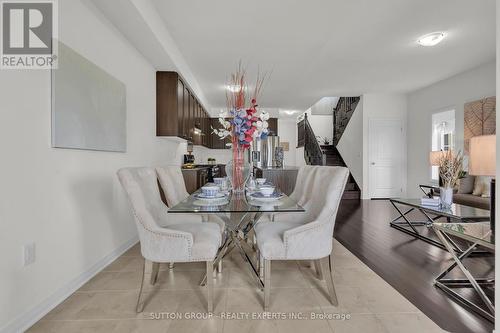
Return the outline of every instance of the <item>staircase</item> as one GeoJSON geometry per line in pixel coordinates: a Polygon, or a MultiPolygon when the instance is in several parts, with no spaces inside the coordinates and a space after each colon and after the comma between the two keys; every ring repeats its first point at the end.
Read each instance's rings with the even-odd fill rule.
{"type": "MultiPolygon", "coordinates": [[[[321,148],[324,155],[325,165],[332,166],[338,166],[347,167],[336,147],[333,145],[320,145],[321,148]]],[[[360,190],[357,184],[350,173],[342,199],[350,199],[359,200],[361,196],[360,190]]]]}
{"type": "MultiPolygon", "coordinates": [[[[307,165],[316,165],[339,166],[346,167],[346,165],[337,149],[334,145],[321,145],[319,144],[307,118],[307,113],[304,117],[298,124],[298,147],[304,146],[304,157],[307,165]]],[[[353,177],[350,174],[348,180],[342,199],[345,200],[360,200],[360,190],[353,177]]]]}
{"type": "Polygon", "coordinates": [[[336,146],[340,140],[353,114],[360,99],[360,97],[341,97],[333,111],[333,144],[336,146]]]}

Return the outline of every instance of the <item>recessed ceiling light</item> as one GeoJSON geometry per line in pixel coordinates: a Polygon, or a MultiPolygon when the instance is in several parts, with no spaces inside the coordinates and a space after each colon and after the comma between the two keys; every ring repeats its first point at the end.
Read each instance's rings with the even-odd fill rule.
{"type": "Polygon", "coordinates": [[[234,93],[237,92],[239,92],[241,89],[240,85],[226,85],[226,89],[234,93]]]}
{"type": "Polygon", "coordinates": [[[434,32],[420,37],[417,41],[417,43],[423,46],[434,46],[441,42],[446,36],[447,35],[443,32],[434,32]]]}

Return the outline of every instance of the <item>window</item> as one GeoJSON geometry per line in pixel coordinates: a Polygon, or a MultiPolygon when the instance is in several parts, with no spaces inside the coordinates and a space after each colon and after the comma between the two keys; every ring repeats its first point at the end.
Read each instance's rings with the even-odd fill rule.
{"type": "MultiPolygon", "coordinates": [[[[442,151],[450,150],[454,150],[455,124],[455,110],[447,111],[436,113],[432,115],[432,151],[437,151],[444,150],[442,151]]],[[[431,180],[437,182],[439,178],[439,168],[436,166],[431,166],[431,180]]]]}

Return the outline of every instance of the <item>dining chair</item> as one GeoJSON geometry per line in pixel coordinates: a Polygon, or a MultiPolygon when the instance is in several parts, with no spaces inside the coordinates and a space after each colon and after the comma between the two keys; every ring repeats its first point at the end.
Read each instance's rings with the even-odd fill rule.
{"type": "MultiPolygon", "coordinates": [[[[180,166],[160,166],[155,168],[161,188],[163,190],[168,207],[172,207],[189,197],[189,193],[187,191],[184,179],[180,166]]],[[[210,222],[218,224],[222,232],[225,233],[225,222],[217,216],[212,214],[195,214],[202,222],[210,222]]],[[[218,272],[222,272],[222,261],[219,261],[218,266],[218,272]]],[[[174,263],[170,263],[170,268],[173,268],[174,263]]],[[[175,214],[179,216],[184,214],[175,214]]]]}
{"type": "MultiPolygon", "coordinates": [[[[182,215],[183,220],[173,219],[167,208],[162,202],[157,184],[157,176],[154,168],[140,167],[142,168],[124,168],[119,170],[117,174],[130,202],[138,231],[142,256],[144,260],[141,284],[136,307],[137,313],[142,312],[145,304],[140,302],[145,279],[146,261],[152,262],[152,270],[150,282],[153,286],[157,282],[160,263],[184,262],[205,262],[207,275],[213,273],[213,262],[223,239],[219,226],[213,222],[201,223],[195,215],[182,215]]],[[[208,311],[213,312],[213,279],[208,279],[207,286],[208,311]]]]}
{"type": "MultiPolygon", "coordinates": [[[[160,185],[165,195],[168,207],[172,207],[189,197],[185,184],[184,178],[180,166],[163,166],[159,167],[155,167],[160,185]]],[[[197,214],[202,221],[217,223],[223,232],[225,226],[224,221],[215,215],[211,214],[197,214]]]]}
{"type": "Polygon", "coordinates": [[[268,310],[270,298],[271,270],[271,260],[314,260],[318,262],[323,273],[329,272],[329,274],[320,274],[326,277],[326,282],[332,304],[338,304],[333,281],[332,239],[338,207],[349,176],[349,170],[344,167],[320,166],[313,166],[311,170],[311,189],[307,192],[309,197],[306,203],[307,207],[306,212],[301,216],[305,219],[302,224],[283,220],[257,223],[255,227],[257,246],[259,250],[260,262],[263,266],[264,288],[264,310],[268,310]]]}
{"type": "MultiPolygon", "coordinates": [[[[294,189],[290,196],[288,196],[307,211],[308,206],[311,199],[311,193],[313,185],[313,179],[315,170],[317,170],[316,166],[308,165],[301,167],[298,172],[294,189]]],[[[307,213],[294,213],[282,212],[280,213],[273,213],[266,217],[261,217],[260,221],[288,221],[294,223],[301,224],[308,220],[303,216],[307,213]]]]}

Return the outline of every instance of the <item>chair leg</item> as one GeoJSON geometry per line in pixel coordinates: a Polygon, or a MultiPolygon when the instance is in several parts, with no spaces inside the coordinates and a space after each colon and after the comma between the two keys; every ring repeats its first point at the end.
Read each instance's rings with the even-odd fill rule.
{"type": "Polygon", "coordinates": [[[330,256],[320,259],[322,270],[327,276],[325,278],[330,298],[331,304],[335,306],[339,305],[338,304],[338,301],[334,285],[333,278],[333,259],[331,255],[330,256]]]}
{"type": "Polygon", "coordinates": [[[259,277],[262,281],[264,278],[264,260],[261,254],[260,255],[260,251],[257,250],[258,265],[259,269],[259,277]]]}
{"type": "Polygon", "coordinates": [[[314,260],[314,265],[318,280],[324,280],[323,269],[322,271],[320,260],[314,260]]]}
{"type": "Polygon", "coordinates": [[[218,263],[217,269],[218,273],[222,273],[222,258],[218,263]]]}
{"type": "Polygon", "coordinates": [[[159,270],[159,265],[161,264],[153,262],[152,265],[152,270],[151,274],[150,283],[152,285],[156,284],[158,278],[159,270]]]}
{"type": "Polygon", "coordinates": [[[141,299],[143,288],[145,276],[146,266],[146,261],[144,258],[143,264],[143,268],[142,272],[141,283],[137,301],[136,306],[136,313],[141,313],[143,310],[144,306],[143,302],[141,305],[141,299]]]}
{"type": "MultiPolygon", "coordinates": [[[[208,278],[206,283],[207,289],[208,310],[209,313],[213,312],[213,287],[214,283],[212,278],[208,278]]],[[[213,261],[207,261],[206,264],[206,275],[209,276],[211,275],[214,269],[213,268],[213,261]]]]}
{"type": "Polygon", "coordinates": [[[271,282],[271,261],[269,260],[265,260],[264,258],[263,263],[264,261],[264,280],[265,278],[264,285],[264,311],[268,311],[269,307],[270,298],[271,282]]]}

